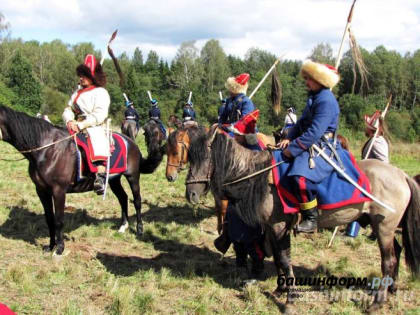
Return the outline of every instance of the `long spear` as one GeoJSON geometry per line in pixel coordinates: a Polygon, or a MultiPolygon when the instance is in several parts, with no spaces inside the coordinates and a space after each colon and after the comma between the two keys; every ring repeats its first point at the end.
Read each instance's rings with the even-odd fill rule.
{"type": "Polygon", "coordinates": [[[251,99],[269,75],[280,61],[281,59],[281,57],[277,59],[276,60],[272,66],[264,76],[252,92],[249,97],[249,99],[251,99]]]}
{"type": "MultiPolygon", "coordinates": [[[[338,72],[338,68],[340,64],[343,52],[343,47],[344,41],[349,30],[351,23],[352,20],[354,7],[356,0],[354,0],[351,7],[347,20],[347,21],[342,38],[340,45],[336,62],[335,67],[338,72]]],[[[335,236],[338,230],[338,226],[336,226],[327,247],[329,248],[331,246],[335,236]]]]}
{"type": "MultiPolygon", "coordinates": [[[[112,42],[115,38],[117,34],[118,30],[115,30],[111,36],[110,40],[108,42],[107,47],[109,53],[110,47],[110,46],[112,42]]],[[[102,65],[104,61],[105,57],[105,53],[104,53],[101,59],[100,64],[102,65]]]]}
{"type": "Polygon", "coordinates": [[[343,46],[346,36],[349,31],[352,20],[353,13],[355,2],[356,4],[356,0],[354,0],[349,13],[346,26],[345,27],[343,35],[339,49],[335,67],[338,71],[338,68],[340,64],[343,52],[343,46]]]}
{"type": "MultiPolygon", "coordinates": [[[[370,143],[367,151],[363,159],[367,159],[368,158],[374,143],[376,138],[377,137],[379,132],[380,127],[378,124],[378,127],[377,127],[370,143]]],[[[380,118],[381,119],[383,120],[384,119],[389,107],[391,103],[392,95],[390,95],[386,106],[383,112],[381,113],[380,118]]]]}

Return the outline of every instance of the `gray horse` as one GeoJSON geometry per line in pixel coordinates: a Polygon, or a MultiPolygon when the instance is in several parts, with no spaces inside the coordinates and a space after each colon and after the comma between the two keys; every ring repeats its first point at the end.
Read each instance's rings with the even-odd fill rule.
{"type": "MultiPolygon", "coordinates": [[[[274,259],[278,275],[276,294],[287,292],[287,301],[292,302],[293,287],[284,281],[285,278],[295,278],[290,260],[290,230],[295,222],[296,216],[292,214],[284,214],[281,202],[273,185],[269,185],[267,180],[268,172],[253,177],[231,185],[225,185],[272,165],[272,157],[269,151],[256,152],[249,150],[223,134],[211,132],[207,135],[203,135],[190,145],[189,157],[190,169],[186,184],[186,197],[191,202],[195,202],[211,188],[215,198],[227,197],[236,201],[236,208],[243,221],[252,226],[260,224],[264,226],[274,259]]],[[[320,228],[329,228],[350,223],[358,219],[366,218],[377,235],[381,256],[382,277],[391,277],[394,282],[389,286],[381,284],[369,311],[377,310],[386,299],[388,291],[392,293],[396,291],[395,281],[398,276],[400,254],[402,249],[395,237],[396,228],[402,226],[403,244],[407,265],[416,277],[420,277],[420,189],[413,179],[396,167],[380,161],[371,159],[359,161],[359,166],[369,179],[373,195],[397,211],[393,213],[374,202],[367,202],[321,212],[318,223],[320,228]]]]}

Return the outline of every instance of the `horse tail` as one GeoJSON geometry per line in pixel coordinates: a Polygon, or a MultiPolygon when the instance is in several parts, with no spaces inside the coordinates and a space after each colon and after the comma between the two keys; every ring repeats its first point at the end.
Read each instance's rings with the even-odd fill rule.
{"type": "Polygon", "coordinates": [[[402,220],[402,235],[403,245],[406,251],[405,256],[405,260],[410,270],[415,277],[420,277],[420,189],[416,182],[412,178],[407,177],[406,179],[411,191],[411,197],[410,202],[406,210],[402,220]]]}

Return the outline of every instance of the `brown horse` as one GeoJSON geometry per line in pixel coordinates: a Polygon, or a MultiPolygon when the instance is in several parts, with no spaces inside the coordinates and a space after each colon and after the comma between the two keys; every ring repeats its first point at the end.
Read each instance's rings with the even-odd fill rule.
{"type": "MultiPolygon", "coordinates": [[[[94,175],[78,181],[76,177],[76,169],[77,161],[75,141],[69,135],[67,130],[53,125],[43,120],[31,117],[23,113],[17,112],[5,106],[0,105],[0,133],[1,139],[9,143],[22,153],[29,162],[29,174],[36,187],[36,191],[43,206],[47,223],[49,229],[50,243],[48,249],[52,251],[55,247],[55,254],[62,254],[64,250],[63,228],[64,224],[64,209],[66,193],[77,193],[91,191],[93,187],[94,175]]],[[[151,173],[159,164],[162,158],[159,140],[154,137],[152,126],[146,135],[149,154],[147,159],[143,158],[138,147],[131,139],[124,137],[127,144],[127,169],[124,173],[110,176],[109,185],[112,191],[118,198],[122,211],[121,227],[128,226],[128,198],[121,184],[121,175],[125,176],[130,186],[133,195],[137,221],[136,229],[138,238],[143,234],[143,226],[141,212],[141,201],[139,180],[141,173],[151,173]]]]}
{"type": "MultiPolygon", "coordinates": [[[[276,293],[287,292],[288,302],[292,296],[293,286],[285,278],[295,280],[290,259],[290,228],[294,222],[295,214],[285,214],[275,187],[267,182],[268,173],[266,172],[233,184],[227,184],[254,173],[271,165],[272,155],[267,151],[257,152],[249,150],[222,134],[213,133],[211,137],[203,135],[190,144],[190,152],[195,153],[189,155],[190,168],[187,183],[186,195],[189,201],[194,201],[210,188],[215,197],[227,196],[236,200],[236,211],[249,226],[263,225],[273,254],[278,276],[276,293]]],[[[402,249],[395,237],[396,228],[402,225],[403,246],[405,250],[406,263],[416,277],[420,277],[420,189],[415,181],[398,168],[377,160],[364,160],[359,162],[359,166],[370,180],[372,194],[395,210],[395,214],[374,202],[367,202],[321,212],[318,224],[322,229],[347,224],[355,220],[364,218],[369,221],[378,238],[383,278],[393,280],[391,285],[382,283],[375,295],[375,300],[369,310],[375,310],[386,300],[387,292],[395,292],[396,288],[395,284],[398,274],[400,253],[402,249]]]]}

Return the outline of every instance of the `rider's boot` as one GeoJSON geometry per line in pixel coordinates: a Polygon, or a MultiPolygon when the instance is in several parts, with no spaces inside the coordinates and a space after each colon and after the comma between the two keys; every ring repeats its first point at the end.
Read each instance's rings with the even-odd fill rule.
{"type": "Polygon", "coordinates": [[[316,232],[318,227],[317,221],[318,215],[318,210],[316,206],[317,204],[316,199],[313,200],[313,201],[305,203],[301,203],[300,206],[302,217],[303,218],[302,222],[298,225],[297,230],[297,232],[310,233],[316,232]],[[315,207],[311,207],[311,205],[315,205],[315,207]]]}
{"type": "Polygon", "coordinates": [[[105,188],[106,170],[104,166],[103,165],[99,165],[101,166],[98,166],[98,170],[96,174],[95,173],[96,177],[94,182],[94,186],[93,188],[97,195],[103,195],[104,193],[105,188]]]}

